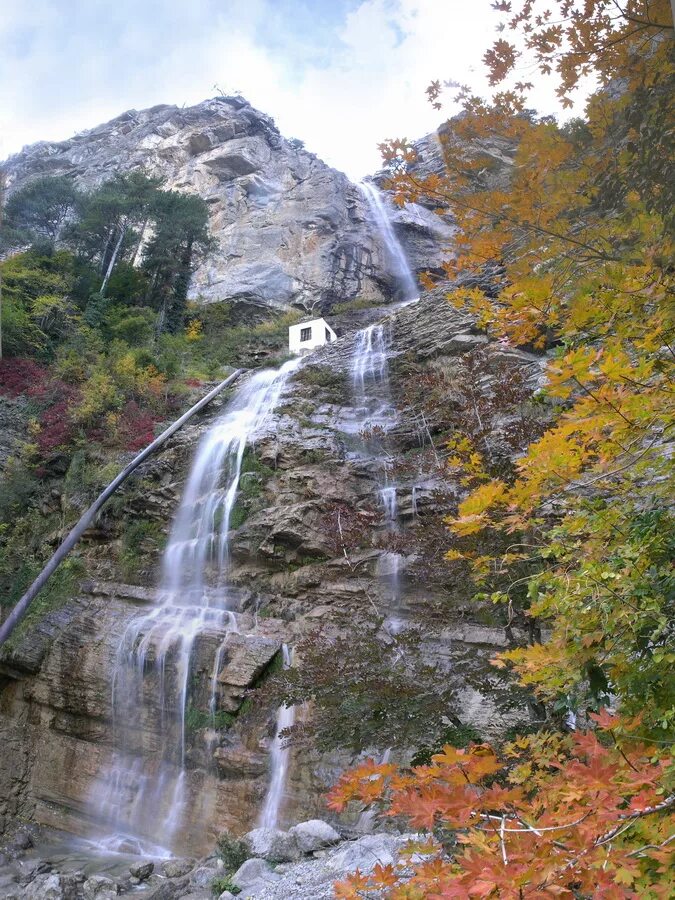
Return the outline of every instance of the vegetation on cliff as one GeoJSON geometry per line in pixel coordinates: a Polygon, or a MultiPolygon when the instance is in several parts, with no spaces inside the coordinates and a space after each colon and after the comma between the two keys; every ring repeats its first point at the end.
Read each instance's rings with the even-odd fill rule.
{"type": "MultiPolygon", "coordinates": [[[[448,745],[426,765],[405,771],[370,761],[344,777],[331,797],[335,810],[354,799],[381,804],[388,815],[401,816],[433,836],[424,862],[410,864],[406,875],[388,865],[339,885],[339,896],[355,899],[383,889],[390,897],[666,897],[670,892],[668,860],[672,848],[674,688],[673,476],[669,452],[673,423],[672,170],[673,22],[669,2],[558,1],[549,8],[535,2],[494,4],[537,59],[542,74],[556,71],[563,100],[583,75],[596,72],[603,87],[588,101],[587,117],[562,127],[526,112],[527,83],[519,82],[486,102],[461,90],[464,112],[442,135],[446,172],[418,177],[413,149],[403,140],[383,146],[398,201],[421,200],[454,209],[460,228],[460,256],[446,267],[449,276],[481,273],[488,261],[499,261],[505,282],[496,299],[477,288],[455,290],[449,301],[472,312],[489,334],[506,345],[551,349],[546,394],[558,405],[555,420],[519,460],[513,475],[490,470],[480,434],[457,435],[451,461],[468,488],[457,514],[448,518],[451,563],[468,571],[493,603],[506,605],[511,619],[523,614],[551,631],[548,640],[502,654],[495,664],[511,668],[542,702],[541,731],[503,746],[501,758],[486,744],[459,751],[448,745]],[[489,142],[505,138],[516,148],[507,185],[492,182],[489,142]]],[[[501,85],[517,65],[517,49],[502,36],[485,56],[492,84],[501,85]]],[[[437,81],[428,91],[435,104],[442,86],[437,81]]]]}
{"type": "MultiPolygon", "coordinates": [[[[186,300],[191,273],[209,246],[206,205],[200,198],[163,190],[157,180],[132,172],[86,193],[65,177],[42,177],[30,182],[7,198],[1,232],[2,354],[0,361],[0,398],[12,405],[23,426],[23,437],[6,461],[0,493],[0,597],[2,606],[10,606],[37,574],[59,537],[121,468],[121,455],[138,451],[152,441],[159,423],[176,417],[200,382],[221,378],[227,364],[249,363],[279,354],[287,339],[287,320],[248,326],[234,321],[231,306],[225,302],[198,308],[186,300]]],[[[128,542],[142,528],[144,545],[162,543],[150,521],[134,522],[121,546],[119,564],[122,577],[134,578],[140,545],[128,542]]],[[[54,579],[40,606],[45,609],[72,593],[78,564],[74,560],[54,579]]]]}

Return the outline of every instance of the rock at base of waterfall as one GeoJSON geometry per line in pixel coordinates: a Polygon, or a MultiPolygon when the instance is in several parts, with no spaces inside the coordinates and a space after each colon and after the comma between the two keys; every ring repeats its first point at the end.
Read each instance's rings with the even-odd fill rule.
{"type": "Polygon", "coordinates": [[[61,880],[59,876],[55,874],[46,875],[40,875],[25,888],[21,896],[30,900],[63,900],[64,894],[61,884],[61,880]]]}
{"type": "Polygon", "coordinates": [[[205,864],[195,869],[191,875],[189,881],[191,887],[198,888],[205,888],[209,887],[216,876],[222,873],[222,861],[208,860],[205,864]]]}
{"type": "Polygon", "coordinates": [[[240,889],[242,898],[258,896],[265,896],[266,887],[280,880],[280,876],[273,872],[269,864],[264,859],[255,858],[246,861],[232,877],[232,882],[240,889]]]}
{"type": "Polygon", "coordinates": [[[353,842],[347,843],[325,860],[326,866],[337,874],[353,872],[357,869],[363,874],[369,873],[378,864],[383,866],[390,865],[395,863],[402,848],[413,835],[403,836],[395,834],[381,833],[366,835],[353,842]]]}
{"type": "Polygon", "coordinates": [[[289,830],[289,835],[293,837],[300,851],[304,854],[308,854],[322,850],[340,841],[340,835],[334,828],[319,818],[300,823],[289,830]]]}
{"type": "Polygon", "coordinates": [[[292,834],[278,829],[261,827],[253,830],[245,835],[245,840],[250,848],[251,854],[255,857],[261,857],[274,862],[287,862],[299,859],[301,853],[297,843],[292,834]]]}
{"type": "Polygon", "coordinates": [[[161,867],[161,873],[168,878],[178,878],[186,875],[192,871],[196,864],[194,859],[170,859],[163,863],[161,867]]]}
{"type": "Polygon", "coordinates": [[[150,862],[145,863],[141,863],[133,865],[129,869],[131,876],[139,882],[147,880],[154,871],[154,863],[150,862]]]}
{"type": "Polygon", "coordinates": [[[117,896],[117,884],[111,879],[104,876],[97,876],[95,875],[87,879],[82,886],[83,894],[85,900],[109,900],[109,898],[117,896]]]}

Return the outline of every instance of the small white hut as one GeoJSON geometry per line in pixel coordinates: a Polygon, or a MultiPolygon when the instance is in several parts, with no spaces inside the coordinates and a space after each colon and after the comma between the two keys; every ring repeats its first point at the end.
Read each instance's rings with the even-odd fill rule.
{"type": "Polygon", "coordinates": [[[289,327],[289,352],[297,355],[311,351],[318,347],[331,343],[337,339],[337,335],[323,317],[306,322],[302,322],[289,327]]]}

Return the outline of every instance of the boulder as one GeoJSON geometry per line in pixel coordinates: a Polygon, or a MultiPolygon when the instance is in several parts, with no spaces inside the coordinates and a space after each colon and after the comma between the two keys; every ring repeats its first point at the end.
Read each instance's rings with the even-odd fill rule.
{"type": "Polygon", "coordinates": [[[76,871],[60,875],[60,881],[64,900],[80,900],[82,894],[81,887],[86,880],[86,876],[84,872],[80,871],[76,871]]]}
{"type": "Polygon", "coordinates": [[[200,866],[193,871],[189,880],[191,887],[201,888],[208,887],[219,872],[214,860],[214,864],[207,864],[200,866]]]}
{"type": "Polygon", "coordinates": [[[117,884],[111,879],[104,876],[95,875],[88,878],[84,883],[82,887],[84,900],[109,900],[109,898],[117,896],[118,892],[117,884]]]}
{"type": "Polygon", "coordinates": [[[264,898],[266,886],[270,886],[280,880],[280,876],[276,875],[266,861],[257,857],[246,861],[232,877],[232,883],[240,889],[243,898],[259,895],[264,898]]]}
{"type": "Polygon", "coordinates": [[[245,835],[245,840],[249,845],[252,856],[264,858],[273,862],[286,862],[299,859],[301,853],[292,832],[285,832],[279,829],[259,828],[253,830],[245,835]]]}
{"type": "Polygon", "coordinates": [[[400,850],[411,837],[385,833],[367,835],[352,842],[347,842],[338,848],[323,861],[329,869],[338,875],[350,873],[358,869],[364,874],[370,873],[377,864],[384,866],[394,864],[400,850]]]}
{"type": "Polygon", "coordinates": [[[300,851],[306,855],[340,842],[340,835],[334,828],[324,821],[319,819],[313,819],[295,825],[289,831],[289,835],[293,837],[300,851]]]}
{"type": "Polygon", "coordinates": [[[132,865],[129,869],[131,876],[141,882],[147,880],[154,871],[154,862],[146,862],[144,863],[139,863],[132,865]]]}
{"type": "Polygon", "coordinates": [[[24,889],[23,896],[29,900],[64,900],[64,893],[61,882],[60,876],[56,874],[44,874],[38,876],[24,889]]]}
{"type": "Polygon", "coordinates": [[[140,896],[145,900],[171,900],[180,896],[184,897],[185,893],[181,893],[181,885],[170,881],[165,881],[156,885],[149,891],[143,892],[140,896]]]}
{"type": "Polygon", "coordinates": [[[195,860],[186,858],[187,859],[172,859],[168,860],[162,864],[161,869],[162,874],[168,878],[179,878],[184,876],[191,872],[195,866],[195,860]]]}

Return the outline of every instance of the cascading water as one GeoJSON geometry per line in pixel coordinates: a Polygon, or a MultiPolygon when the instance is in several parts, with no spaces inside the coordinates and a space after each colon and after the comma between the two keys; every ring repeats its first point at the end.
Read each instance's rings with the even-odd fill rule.
{"type": "MultiPolygon", "coordinates": [[[[186,723],[190,693],[191,662],[199,641],[213,654],[209,709],[214,726],[216,721],[218,677],[226,635],[238,628],[227,583],[230,520],[237,494],[245,446],[277,404],[288,378],[301,362],[295,358],[278,369],[256,372],[238,389],[223,414],[207,432],[199,446],[164,555],[159,605],[130,623],[118,648],[112,687],[113,733],[113,761],[96,783],[92,800],[94,815],[108,835],[102,843],[110,849],[124,848],[157,855],[172,849],[190,803],[186,763],[186,723]],[[152,845],[143,839],[151,835],[152,845]]],[[[281,799],[286,766],[278,776],[272,747],[272,780],[282,780],[275,790],[281,799]]]]}
{"type": "Polygon", "coordinates": [[[405,253],[392,225],[381,192],[371,181],[361,181],[359,187],[368,204],[374,223],[383,241],[390,267],[400,286],[400,299],[408,301],[419,297],[419,291],[405,253]]]}
{"type": "MultiPolygon", "coordinates": [[[[355,411],[363,440],[362,448],[365,456],[376,466],[379,481],[378,496],[383,515],[383,521],[387,531],[393,534],[398,530],[398,496],[397,485],[391,480],[389,459],[384,442],[387,430],[396,422],[396,412],[391,402],[388,377],[388,362],[390,354],[390,331],[384,323],[370,325],[356,333],[352,364],[352,382],[355,411]]],[[[390,586],[392,609],[397,607],[400,597],[400,579],[402,559],[399,553],[388,551],[383,553],[378,562],[378,576],[390,586]]]]}
{"type": "MultiPolygon", "coordinates": [[[[259,821],[259,827],[276,828],[284,795],[289,759],[289,748],[285,747],[282,732],[286,729],[291,728],[295,721],[295,707],[281,704],[277,712],[275,732],[270,751],[270,766],[271,774],[269,786],[259,821]]],[[[284,668],[289,668],[292,664],[292,652],[284,643],[283,648],[283,660],[284,668]]]]}

